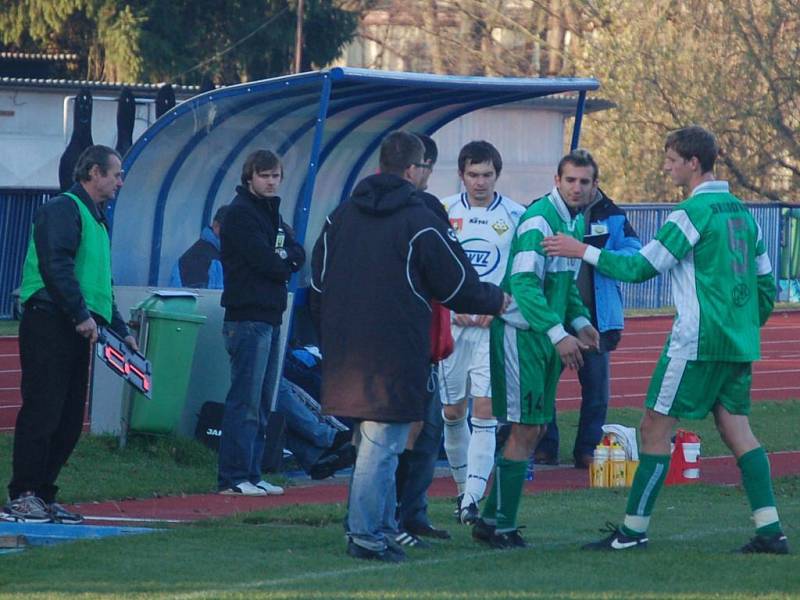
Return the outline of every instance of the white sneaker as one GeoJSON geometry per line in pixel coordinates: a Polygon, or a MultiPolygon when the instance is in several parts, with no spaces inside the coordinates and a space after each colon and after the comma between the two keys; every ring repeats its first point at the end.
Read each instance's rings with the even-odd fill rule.
{"type": "Polygon", "coordinates": [[[266,496],[268,492],[260,486],[256,486],[247,481],[245,481],[222,491],[218,492],[223,495],[257,496],[266,496]]]}
{"type": "Polygon", "coordinates": [[[284,495],[284,488],[270,483],[265,480],[262,480],[254,486],[262,490],[268,495],[284,495]]]}

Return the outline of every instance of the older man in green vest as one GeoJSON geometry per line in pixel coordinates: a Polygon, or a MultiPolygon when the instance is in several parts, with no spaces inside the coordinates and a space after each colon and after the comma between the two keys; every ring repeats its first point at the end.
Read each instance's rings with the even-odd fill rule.
{"type": "Polygon", "coordinates": [[[56,503],[56,479],[73,450],[81,433],[88,386],[89,364],[92,344],[98,340],[98,326],[109,326],[124,338],[129,348],[138,349],[115,305],[112,290],[109,235],[102,205],[114,197],[123,183],[120,154],[108,147],[97,145],[86,149],[78,159],[72,188],[54,198],[37,212],[24,265],[20,297],[24,310],[20,323],[19,342],[22,373],[22,406],[17,418],[14,438],[12,479],[8,487],[10,500],[3,509],[5,519],[31,523],[44,522],[79,523],[84,518],[56,503]]]}

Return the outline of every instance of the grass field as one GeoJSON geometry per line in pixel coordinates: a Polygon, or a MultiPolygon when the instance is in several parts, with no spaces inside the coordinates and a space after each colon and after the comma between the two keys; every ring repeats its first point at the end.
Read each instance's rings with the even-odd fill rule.
{"type": "MultiPolygon", "coordinates": [[[[600,537],[599,529],[607,519],[619,521],[624,509],[625,491],[597,489],[541,494],[524,498],[519,521],[532,548],[505,552],[492,551],[472,542],[467,528],[452,524],[450,500],[432,500],[431,511],[435,523],[449,527],[454,539],[425,550],[411,550],[409,561],[398,566],[352,560],[344,554],[343,505],[286,507],[229,519],[172,527],[155,534],[66,544],[48,548],[31,548],[20,554],[0,556],[0,598],[156,598],[160,599],[247,598],[420,598],[424,599],[495,598],[683,598],[800,598],[800,553],[786,557],[730,555],[729,551],[745,542],[753,533],[747,501],[739,487],[691,486],[664,489],[650,529],[651,545],[645,552],[619,556],[581,552],[580,544],[600,537]]],[[[82,439],[62,479],[65,501],[96,500],[213,489],[215,456],[192,442],[164,438],[136,439],[122,452],[111,438],[82,439]]],[[[795,433],[800,417],[800,401],[756,403],[753,413],[754,428],[769,450],[800,449],[795,433]]],[[[776,489],[780,513],[791,544],[800,538],[800,477],[778,479],[776,489]]],[[[704,455],[722,454],[709,420],[690,425],[703,436],[704,455]]],[[[7,481],[10,435],[0,437],[0,479],[7,481]]],[[[576,413],[565,413],[561,418],[565,457],[575,424],[576,413]]],[[[613,410],[609,420],[630,424],[638,421],[638,410],[613,410]]]]}
{"type": "MultiPolygon", "coordinates": [[[[597,531],[606,518],[620,518],[625,494],[612,490],[588,490],[527,496],[523,502],[520,518],[526,539],[534,545],[527,550],[491,551],[471,541],[467,527],[449,526],[454,538],[424,550],[411,550],[409,561],[398,566],[351,560],[345,555],[341,521],[345,509],[342,505],[290,507],[222,521],[183,526],[154,534],[30,549],[21,554],[0,557],[0,598],[270,598],[436,598],[575,598],[784,598],[800,596],[800,556],[741,556],[728,553],[751,536],[748,506],[739,489],[695,486],[664,490],[652,524],[650,548],[628,555],[580,552],[579,545],[600,535],[597,531]]],[[[800,477],[780,480],[777,486],[778,503],[790,538],[800,530],[800,477]]],[[[435,501],[430,509],[437,523],[450,523],[451,502],[435,501]]]]}
{"type": "MultiPolygon", "coordinates": [[[[164,437],[132,437],[125,450],[119,450],[116,438],[105,436],[86,436],[81,440],[58,480],[61,490],[60,499],[67,502],[150,497],[156,494],[205,493],[216,489],[216,455],[193,440],[164,437]]],[[[800,421],[800,400],[779,402],[760,402],[754,404],[751,419],[755,433],[769,451],[800,449],[796,434],[797,426],[800,421]]],[[[702,452],[705,457],[728,454],[716,433],[711,419],[697,422],[684,421],[683,426],[700,434],[703,441],[702,452]]],[[[578,415],[574,411],[559,415],[562,461],[570,461],[578,415]]],[[[0,434],[0,482],[7,482],[10,477],[12,434],[0,434]]],[[[608,421],[637,427],[642,412],[636,409],[610,409],[608,421]]],[[[272,476],[269,481],[290,483],[279,476],[272,476]]]]}
{"type": "Polygon", "coordinates": [[[0,320],[0,336],[16,336],[18,333],[19,322],[11,320],[0,320]]]}

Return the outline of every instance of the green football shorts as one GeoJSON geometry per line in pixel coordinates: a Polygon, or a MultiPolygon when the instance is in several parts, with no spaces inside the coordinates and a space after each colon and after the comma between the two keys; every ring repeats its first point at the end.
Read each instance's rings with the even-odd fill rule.
{"type": "Polygon", "coordinates": [[[729,413],[737,415],[748,415],[750,411],[750,393],[752,377],[751,362],[694,361],[668,357],[665,350],[658,361],[649,386],[645,406],[658,413],[681,419],[703,419],[719,402],[729,413]]]}
{"type": "Polygon", "coordinates": [[[509,326],[496,326],[492,324],[490,355],[493,415],[500,421],[530,425],[543,425],[553,421],[557,385],[562,371],[560,357],[547,336],[543,334],[517,330],[509,326]]]}

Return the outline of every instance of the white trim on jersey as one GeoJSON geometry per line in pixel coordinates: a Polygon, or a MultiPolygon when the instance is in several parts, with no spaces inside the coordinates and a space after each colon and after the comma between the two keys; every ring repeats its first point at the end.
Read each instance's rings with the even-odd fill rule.
{"type": "Polygon", "coordinates": [[[653,240],[640,250],[640,254],[651,264],[656,271],[663,273],[673,268],[678,262],[672,253],[658,240],[653,240]]]}
{"type": "Polygon", "coordinates": [[[700,234],[691,221],[686,211],[681,209],[672,211],[666,220],[666,222],[672,222],[679,228],[688,241],[691,246],[694,247],[699,239],[700,238],[700,234]]]}
{"type": "Polygon", "coordinates": [[[518,238],[530,231],[539,230],[544,237],[552,236],[553,232],[547,220],[542,215],[537,215],[527,219],[521,223],[519,225],[516,232],[518,238]]]}
{"type": "Polygon", "coordinates": [[[667,416],[672,407],[687,364],[687,360],[679,358],[670,358],[665,371],[653,411],[667,416]]]}
{"type": "Polygon", "coordinates": [[[517,344],[517,330],[513,327],[504,327],[503,349],[506,393],[506,415],[507,421],[514,423],[519,423],[521,419],[521,404],[519,352],[517,344]]]}
{"type": "Polygon", "coordinates": [[[692,190],[690,196],[693,196],[706,193],[729,193],[730,191],[728,182],[724,180],[710,180],[712,181],[707,181],[700,184],[692,190]]]}
{"type": "Polygon", "coordinates": [[[551,203],[556,209],[558,213],[565,225],[568,231],[572,232],[575,228],[576,220],[578,215],[572,217],[569,210],[558,189],[555,185],[549,195],[549,199],[551,203]]]}
{"type": "Polygon", "coordinates": [[[577,270],[580,264],[580,260],[578,259],[563,257],[547,257],[546,266],[546,270],[548,273],[569,272],[577,273],[577,270]]]}
{"type": "Polygon", "coordinates": [[[544,280],[545,270],[545,257],[535,251],[523,251],[516,254],[512,263],[512,267],[511,276],[521,273],[534,273],[540,280],[544,280]]]}
{"type": "Polygon", "coordinates": [[[766,275],[772,272],[772,268],[770,259],[766,252],[761,254],[756,257],[757,271],[757,275],[766,275]]]}
{"type": "Polygon", "coordinates": [[[692,250],[669,272],[672,279],[672,294],[677,313],[672,329],[669,348],[667,354],[671,358],[679,358],[691,360],[697,360],[699,340],[700,314],[700,307],[697,292],[694,262],[694,251],[692,250]]]}
{"type": "MultiPolygon", "coordinates": [[[[765,275],[772,272],[771,262],[766,251],[756,256],[757,275],[765,275]]],[[[763,242],[763,237],[762,230],[759,223],[754,220],[757,230],[757,244],[763,242]]]]}

